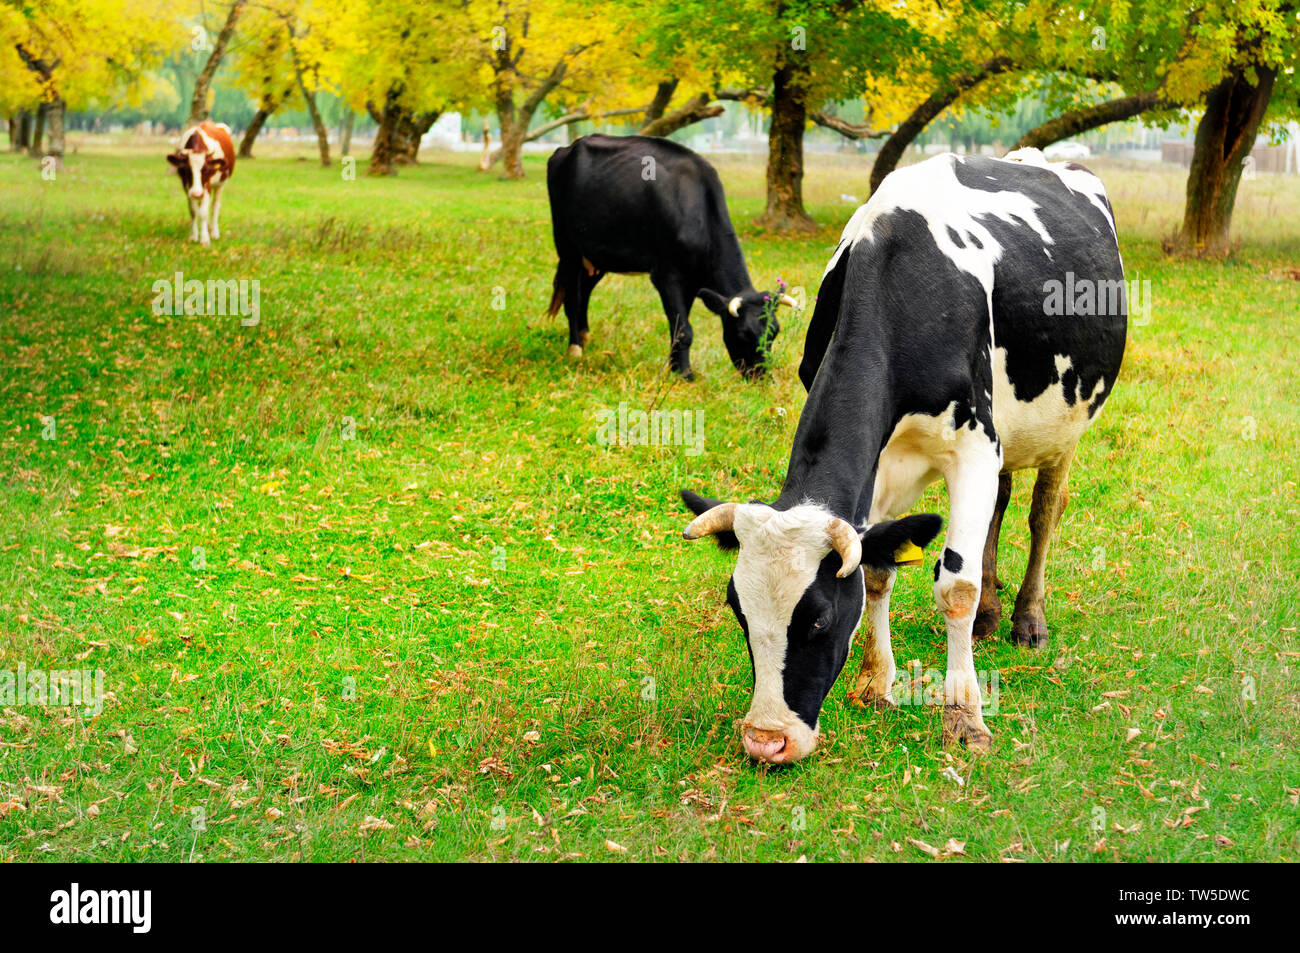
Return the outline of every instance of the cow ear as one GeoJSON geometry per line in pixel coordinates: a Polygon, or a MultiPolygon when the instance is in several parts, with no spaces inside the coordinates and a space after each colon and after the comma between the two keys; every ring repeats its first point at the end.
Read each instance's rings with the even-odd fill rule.
{"type": "Polygon", "coordinates": [[[176,153],[168,154],[167,157],[168,162],[174,166],[179,167],[186,165],[187,163],[185,156],[182,153],[178,152],[176,153]]]}
{"type": "Polygon", "coordinates": [[[728,307],[729,299],[725,298],[720,294],[710,289],[702,288],[698,293],[699,298],[707,308],[719,316],[725,318],[731,317],[728,307]]]}
{"type": "MultiPolygon", "coordinates": [[[[699,495],[683,487],[680,492],[681,499],[686,506],[695,516],[699,516],[711,509],[720,505],[722,501],[706,498],[699,495]]],[[[728,550],[736,550],[739,546],[739,540],[733,531],[723,530],[712,535],[721,549],[728,550]]]]}
{"type": "Polygon", "coordinates": [[[862,563],[878,569],[887,569],[899,565],[914,565],[919,563],[921,549],[933,540],[942,528],[942,518],[936,514],[921,514],[875,524],[864,533],[862,539],[862,563]]]}

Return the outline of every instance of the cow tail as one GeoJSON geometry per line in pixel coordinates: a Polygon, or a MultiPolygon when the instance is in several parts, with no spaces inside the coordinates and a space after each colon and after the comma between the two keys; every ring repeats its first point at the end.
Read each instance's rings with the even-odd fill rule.
{"type": "Polygon", "coordinates": [[[561,277],[561,267],[557,267],[557,271],[553,281],[553,293],[549,304],[547,313],[549,317],[554,318],[558,313],[563,304],[565,293],[564,283],[561,277]]]}

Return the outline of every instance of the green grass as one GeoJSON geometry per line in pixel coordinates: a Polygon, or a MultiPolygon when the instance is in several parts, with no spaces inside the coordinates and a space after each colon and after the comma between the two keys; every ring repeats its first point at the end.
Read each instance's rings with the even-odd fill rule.
{"type": "MultiPolygon", "coordinates": [[[[825,704],[820,750],[789,770],[763,770],[743,758],[735,725],[747,708],[750,672],[742,636],[723,600],[729,556],[681,539],[680,485],[734,500],[776,496],[803,396],[796,374],[807,317],[786,315],[770,379],[746,384],[727,363],[717,322],[697,305],[694,385],[666,375],[667,326],[648,280],[611,277],[596,290],[588,356],[568,363],[564,322],[543,316],[554,265],[542,162],[531,158],[523,184],[474,173],[467,159],[435,154],[393,180],[353,180],[289,156],[241,162],[229,191],[222,240],[207,250],[190,243],[183,197],[158,148],[101,150],[87,143],[53,183],[29,160],[0,156],[0,669],[99,667],[109,696],[99,716],[21,704],[0,709],[0,860],[682,859],[929,859],[914,843],[964,842],[965,858],[984,860],[1290,859],[1300,846],[1300,689],[1297,685],[1297,390],[1300,282],[1269,276],[1300,260],[1300,180],[1266,176],[1244,183],[1235,221],[1244,247],[1226,264],[1164,261],[1158,243],[1178,221],[1183,178],[1177,170],[1098,162],[1117,212],[1128,275],[1152,281],[1153,321],[1132,329],[1123,373],[1103,414],[1082,443],[1048,575],[1050,648],[1034,654],[998,638],[978,645],[976,665],[1001,677],[991,758],[942,750],[938,708],[862,711],[845,700],[858,652],[825,704]],[[181,270],[187,277],[259,279],[262,323],[244,328],[236,317],[155,317],[152,284],[181,270]],[[597,413],[621,403],[704,411],[706,449],[597,446],[597,413]]],[[[811,157],[806,194],[823,232],[794,240],[763,235],[749,225],[763,204],[760,160],[719,160],[751,270],[761,288],[781,277],[810,293],[870,171],[860,159],[811,157]]],[[[896,657],[942,670],[945,644],[926,569],[902,574],[892,605],[896,657]]],[[[1007,609],[1026,562],[1028,477],[1020,476],[1003,533],[1007,609]]],[[[918,507],[944,507],[937,486],[918,507]]]]}

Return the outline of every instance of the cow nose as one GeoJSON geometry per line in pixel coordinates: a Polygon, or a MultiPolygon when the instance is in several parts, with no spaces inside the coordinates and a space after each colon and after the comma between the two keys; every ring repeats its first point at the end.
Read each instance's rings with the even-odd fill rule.
{"type": "Polygon", "coordinates": [[[787,736],[783,732],[751,728],[747,728],[743,736],[743,744],[747,753],[754,759],[762,761],[773,761],[786,751],[789,743],[787,736]]]}
{"type": "Polygon", "coordinates": [[[196,191],[191,191],[190,196],[195,199],[201,199],[203,196],[203,192],[200,190],[196,191]]]}

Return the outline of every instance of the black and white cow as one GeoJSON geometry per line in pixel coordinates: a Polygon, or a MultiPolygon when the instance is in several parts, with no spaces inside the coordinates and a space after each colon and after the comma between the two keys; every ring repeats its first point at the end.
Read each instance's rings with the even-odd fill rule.
{"type": "Polygon", "coordinates": [[[569,356],[580,357],[589,337],[587,310],[592,291],[605,273],[648,274],[660,297],[669,323],[671,369],[688,379],[692,377],[689,349],[694,337],[688,314],[696,297],[721,318],[724,344],[734,365],[747,377],[763,373],[768,348],[779,330],[774,306],[794,304],[790,296],[754,290],[727,208],[722,184],[714,168],[696,153],[671,141],[654,137],[589,135],[555,151],[548,161],[547,178],[555,245],[559,257],[548,314],[554,318],[563,304],[569,326],[569,356]]]}
{"type": "Polygon", "coordinates": [[[935,567],[934,596],[947,621],[948,662],[944,688],[944,740],[986,751],[990,744],[972,652],[972,637],[993,632],[1001,612],[995,587],[997,537],[1015,469],[1038,469],[1029,521],[1032,537],[1027,573],[1016,600],[1011,635],[1021,645],[1040,646],[1045,642],[1044,569],[1049,542],[1065,504],[1067,474],[1078,441],[1109,395],[1122,361],[1127,323],[1124,277],[1110,205],[1100,180],[1078,165],[1047,163],[1036,150],[1022,150],[1002,159],[943,155],[894,172],[848,223],[823,278],[799,374],[810,391],[797,428],[783,491],[772,505],[720,503],[683,491],[683,499],[697,517],[684,531],[688,540],[715,533],[723,547],[740,545],[727,597],[748,639],[756,678],[743,741],[750,756],[775,763],[808,755],[817,742],[819,710],[847,658],[853,634],[865,613],[865,647],[853,698],[891,705],[895,671],[887,611],[894,581],[893,546],[909,541],[921,546],[939,530],[935,515],[887,521],[910,508],[928,484],[943,478],[951,501],[945,548],[935,567]]]}

